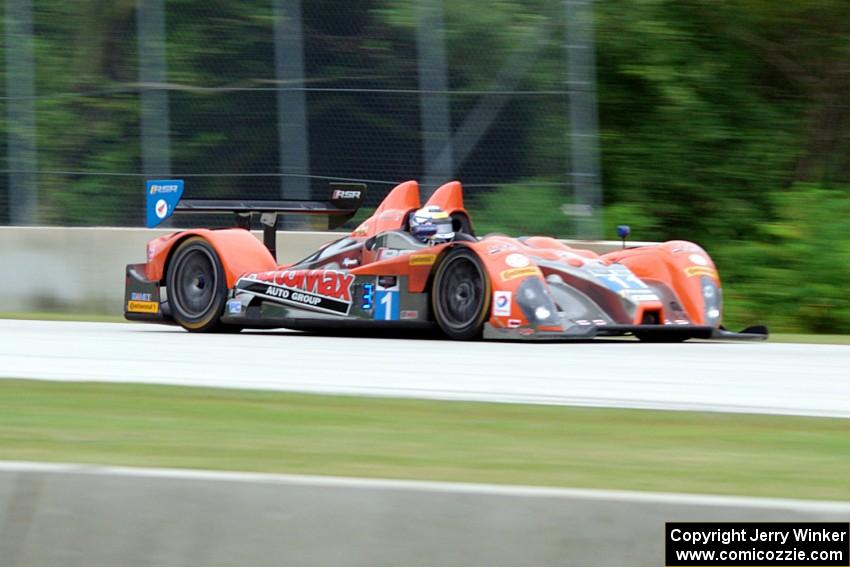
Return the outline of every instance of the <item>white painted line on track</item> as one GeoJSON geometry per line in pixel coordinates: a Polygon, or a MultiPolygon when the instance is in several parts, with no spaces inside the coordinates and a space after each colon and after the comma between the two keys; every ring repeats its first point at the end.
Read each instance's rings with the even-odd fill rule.
{"type": "Polygon", "coordinates": [[[602,341],[575,343],[506,343],[319,336],[293,332],[246,332],[239,335],[204,335],[188,333],[176,327],[133,324],[0,320],[0,376],[8,378],[183,385],[316,393],[512,403],[798,415],[850,418],[850,346],[704,342],[673,344],[602,341]]]}
{"type": "Polygon", "coordinates": [[[302,475],[178,469],[125,467],[70,463],[56,463],[13,461],[0,461],[0,471],[66,474],[80,474],[119,477],[180,479],[221,482],[364,488],[388,490],[407,490],[424,492],[481,494],[623,502],[635,502],[723,507],[796,510],[816,513],[821,512],[850,514],[850,502],[710,495],[702,494],[668,493],[596,489],[587,489],[449,482],[302,475]]]}

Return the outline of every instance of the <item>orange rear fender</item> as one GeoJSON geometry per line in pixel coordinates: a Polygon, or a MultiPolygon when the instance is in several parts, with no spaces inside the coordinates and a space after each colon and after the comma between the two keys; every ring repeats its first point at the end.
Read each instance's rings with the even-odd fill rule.
{"type": "Polygon", "coordinates": [[[240,276],[249,272],[269,271],[275,269],[276,262],[266,247],[249,231],[238,228],[221,230],[199,229],[188,230],[170,234],[150,241],[147,246],[146,276],[148,280],[164,283],[171,254],[177,244],[190,237],[198,236],[208,241],[213,247],[218,255],[226,276],[227,288],[233,287],[240,276]]]}

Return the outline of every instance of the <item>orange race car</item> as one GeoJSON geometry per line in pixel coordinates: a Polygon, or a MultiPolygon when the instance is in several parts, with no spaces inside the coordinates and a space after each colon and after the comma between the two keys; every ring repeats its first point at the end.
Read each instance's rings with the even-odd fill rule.
{"type": "Polygon", "coordinates": [[[183,181],[151,181],[147,183],[148,226],[155,226],[174,213],[236,213],[238,228],[182,230],[148,242],[146,263],[126,266],[125,318],[132,320],[178,324],[192,332],[237,331],[244,328],[341,329],[348,328],[437,329],[452,339],[576,339],[629,334],[648,341],[679,341],[691,338],[765,339],[768,331],[760,325],[736,334],[723,329],[721,284],[711,257],[696,244],[680,241],[624,249],[602,255],[573,247],[548,236],[513,238],[498,234],[477,237],[464,204],[461,184],[455,181],[438,188],[423,206],[415,180],[395,186],[372,215],[351,232],[327,244],[297,263],[278,265],[274,245],[279,214],[327,215],[333,228],[354,216],[367,193],[364,184],[332,184],[328,201],[182,200],[183,181]],[[249,232],[252,219],[258,219],[264,230],[263,243],[249,232]]]}

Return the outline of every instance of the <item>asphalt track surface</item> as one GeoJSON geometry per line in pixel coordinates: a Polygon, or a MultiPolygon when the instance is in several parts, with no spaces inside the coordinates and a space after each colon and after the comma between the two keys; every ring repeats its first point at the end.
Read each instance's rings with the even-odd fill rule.
{"type": "Polygon", "coordinates": [[[758,343],[694,342],[667,345],[605,340],[575,343],[466,343],[441,340],[324,336],[292,332],[247,332],[237,335],[203,335],[187,333],[179,328],[153,325],[0,320],[0,377],[72,381],[90,381],[205,386],[303,392],[516,403],[823,416],[850,418],[850,346],[758,343]]]}

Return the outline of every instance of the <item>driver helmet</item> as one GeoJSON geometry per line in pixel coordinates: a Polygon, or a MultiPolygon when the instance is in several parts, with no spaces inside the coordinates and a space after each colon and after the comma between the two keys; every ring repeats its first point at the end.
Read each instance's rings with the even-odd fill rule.
{"type": "Polygon", "coordinates": [[[440,244],[451,241],[454,237],[453,224],[452,219],[449,214],[444,211],[438,206],[434,205],[430,205],[415,211],[410,218],[410,231],[413,236],[422,242],[432,245],[440,244]]]}

